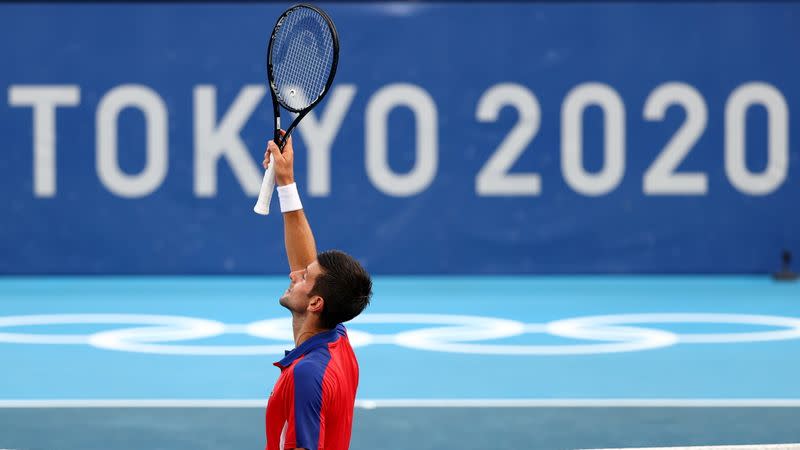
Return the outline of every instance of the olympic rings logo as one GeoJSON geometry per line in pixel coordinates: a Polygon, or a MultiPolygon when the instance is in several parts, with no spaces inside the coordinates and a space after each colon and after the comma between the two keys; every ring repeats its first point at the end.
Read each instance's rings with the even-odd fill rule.
{"type": "MultiPolygon", "coordinates": [[[[680,344],[717,344],[774,341],[800,338],[800,319],[780,316],[704,313],[654,313],[650,314],[622,314],[578,317],[556,320],[545,323],[525,323],[509,319],[477,316],[433,314],[365,314],[348,323],[348,333],[353,347],[385,344],[426,351],[487,355],[584,355],[652,350],[680,344]],[[765,331],[725,333],[686,334],[633,325],[678,323],[736,324],[772,328],[765,331]],[[498,340],[536,333],[579,341],[573,344],[539,345],[497,343],[498,340]],[[422,325],[426,327],[389,334],[377,334],[360,330],[359,325],[422,325]]],[[[243,324],[227,324],[214,320],[181,316],[124,314],[59,314],[55,315],[34,315],[0,316],[0,330],[21,326],[74,325],[131,325],[135,326],[84,334],[48,334],[0,332],[0,343],[30,344],[87,345],[106,350],[169,355],[283,355],[285,350],[293,347],[290,318],[274,318],[243,324]],[[227,334],[241,334],[262,339],[269,343],[264,345],[190,345],[186,341],[213,338],[227,334]]]]}

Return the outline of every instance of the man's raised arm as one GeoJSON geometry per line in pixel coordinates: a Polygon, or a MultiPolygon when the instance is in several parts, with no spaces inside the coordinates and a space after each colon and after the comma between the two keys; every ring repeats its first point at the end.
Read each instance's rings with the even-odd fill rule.
{"type": "MultiPolygon", "coordinates": [[[[283,213],[285,241],[285,247],[291,272],[304,269],[316,259],[317,253],[314,237],[303,209],[298,209],[283,213]]],[[[296,194],[296,188],[293,173],[293,146],[291,136],[281,152],[273,141],[269,141],[263,164],[266,169],[268,162],[268,155],[272,154],[272,161],[275,166],[276,183],[278,187],[278,193],[282,205],[295,205],[294,209],[300,207],[299,198],[296,194]]]]}

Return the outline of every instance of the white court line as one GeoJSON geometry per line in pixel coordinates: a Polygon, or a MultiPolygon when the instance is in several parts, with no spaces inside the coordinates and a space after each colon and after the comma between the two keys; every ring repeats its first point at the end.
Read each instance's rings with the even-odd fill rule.
{"type": "MultiPolygon", "coordinates": [[[[613,408],[626,407],[800,407],[800,398],[767,399],[761,398],[739,399],[678,399],[662,398],[640,399],[568,399],[357,399],[355,407],[364,409],[387,408],[518,408],[583,407],[613,408]]],[[[261,399],[53,399],[31,400],[0,400],[0,408],[261,408],[266,407],[267,399],[261,399]]]]}
{"type": "Polygon", "coordinates": [[[796,450],[800,449],[800,444],[773,444],[769,445],[745,445],[723,446],[704,446],[700,447],[696,446],[686,447],[668,447],[646,448],[629,448],[607,449],[596,449],[599,450],[796,450]]]}

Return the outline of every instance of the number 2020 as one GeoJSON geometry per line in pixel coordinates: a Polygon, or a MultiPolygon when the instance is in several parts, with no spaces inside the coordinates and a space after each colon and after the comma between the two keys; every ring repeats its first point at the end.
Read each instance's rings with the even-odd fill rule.
{"type": "MultiPolygon", "coordinates": [[[[788,107],[780,91],[765,82],[751,82],[739,86],[727,98],[724,113],[724,160],[725,172],[731,184],[740,192],[750,195],[766,195],[778,189],[786,179],[789,162],[788,131],[788,107]],[[759,173],[752,172],[746,167],[745,122],[747,110],[754,105],[762,105],[767,111],[767,167],[759,173]]],[[[566,95],[561,108],[561,169],[566,182],[574,191],[587,196],[605,195],[617,187],[623,178],[625,167],[625,111],[623,101],[614,89],[602,83],[585,83],[574,88],[566,95]],[[603,114],[603,163],[600,171],[588,173],[583,166],[583,114],[588,106],[599,106],[603,114]]],[[[518,112],[518,120],[476,176],[476,193],[481,196],[535,196],[541,194],[541,177],[535,173],[509,173],[510,169],[536,135],[542,119],[539,102],[533,93],[524,86],[504,82],[488,89],[477,102],[476,119],[484,123],[497,121],[502,108],[512,105],[518,112]]],[[[691,150],[706,128],[708,114],[705,101],[700,93],[690,85],[678,82],[661,84],[649,94],[644,105],[643,118],[648,121],[663,121],[669,107],[676,105],[685,109],[686,118],[646,171],[643,178],[643,192],[648,195],[705,195],[708,191],[707,174],[700,172],[678,172],[677,168],[691,150]]]]}

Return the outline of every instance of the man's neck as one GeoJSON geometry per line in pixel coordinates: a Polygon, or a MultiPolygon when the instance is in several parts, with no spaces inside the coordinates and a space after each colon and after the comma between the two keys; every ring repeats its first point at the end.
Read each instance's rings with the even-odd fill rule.
{"type": "Polygon", "coordinates": [[[327,330],[319,326],[316,320],[314,320],[308,317],[304,317],[293,315],[292,328],[293,326],[293,335],[295,343],[295,347],[297,347],[310,338],[319,333],[327,330]]]}

